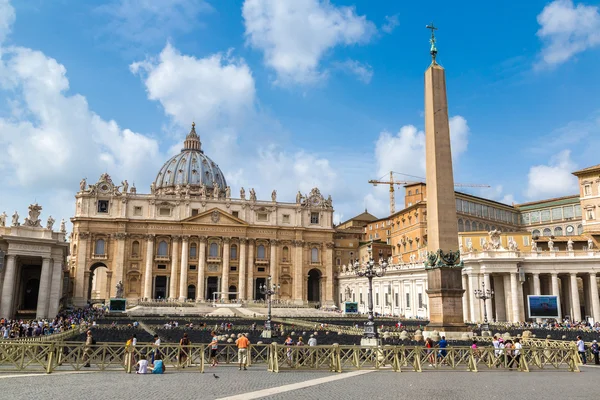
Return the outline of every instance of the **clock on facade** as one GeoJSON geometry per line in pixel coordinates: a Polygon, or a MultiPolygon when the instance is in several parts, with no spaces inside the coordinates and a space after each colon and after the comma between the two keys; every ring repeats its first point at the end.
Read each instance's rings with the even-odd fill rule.
{"type": "Polygon", "coordinates": [[[572,226],[568,226],[566,229],[567,233],[572,233],[574,229],[572,226]]]}

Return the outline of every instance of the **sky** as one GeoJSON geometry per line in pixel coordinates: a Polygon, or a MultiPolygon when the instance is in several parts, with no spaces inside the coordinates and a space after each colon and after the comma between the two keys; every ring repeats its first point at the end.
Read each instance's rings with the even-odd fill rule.
{"type": "MultiPolygon", "coordinates": [[[[268,199],[275,188],[280,201],[294,201],[297,190],[307,194],[314,186],[333,198],[335,221],[343,221],[366,210],[381,218],[388,214],[388,185],[371,186],[367,180],[385,178],[390,170],[418,177],[425,176],[423,74],[430,63],[428,22],[435,22],[439,62],[446,71],[455,182],[490,185],[486,188],[459,188],[464,192],[511,204],[579,193],[573,171],[599,163],[600,133],[600,78],[596,70],[600,57],[600,2],[567,0],[483,2],[479,1],[378,2],[359,0],[0,0],[0,212],[27,214],[27,206],[35,201],[43,207],[42,218],[69,219],[75,212],[74,196],[83,177],[93,184],[106,171],[117,183],[125,179],[145,194],[163,163],[179,151],[193,121],[206,154],[220,166],[235,195],[240,187],[255,188],[259,199],[268,199]]],[[[403,203],[402,188],[396,198],[398,210],[403,203]]],[[[411,176],[397,175],[396,179],[415,180],[411,176]]]]}

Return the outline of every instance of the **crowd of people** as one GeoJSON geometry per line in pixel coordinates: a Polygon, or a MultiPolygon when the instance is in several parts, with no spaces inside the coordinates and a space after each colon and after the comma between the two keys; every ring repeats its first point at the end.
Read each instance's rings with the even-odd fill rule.
{"type": "MultiPolygon", "coordinates": [[[[588,321],[580,321],[576,322],[565,319],[561,321],[557,320],[549,320],[551,319],[540,322],[536,322],[500,323],[490,323],[490,326],[494,328],[513,329],[536,329],[559,330],[567,330],[600,333],[600,321],[592,324],[588,321]]],[[[480,329],[481,324],[477,325],[480,329]]]]}

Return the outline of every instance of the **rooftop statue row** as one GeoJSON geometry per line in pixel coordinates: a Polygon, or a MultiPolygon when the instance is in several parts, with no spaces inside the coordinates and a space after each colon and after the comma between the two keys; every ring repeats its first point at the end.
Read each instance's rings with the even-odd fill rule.
{"type": "MultiPolygon", "coordinates": [[[[39,217],[41,213],[42,207],[36,203],[29,206],[29,215],[25,219],[22,226],[32,227],[39,228],[43,228],[41,220],[39,217]]],[[[16,227],[21,226],[19,220],[20,216],[16,210],[12,216],[11,226],[16,227]]],[[[55,222],[55,219],[50,215],[47,220],[45,229],[52,230],[55,222]]],[[[8,216],[5,211],[0,216],[0,226],[3,227],[7,226],[7,220],[8,216]]],[[[61,219],[60,226],[60,233],[66,233],[66,223],[64,219],[61,219]]]]}

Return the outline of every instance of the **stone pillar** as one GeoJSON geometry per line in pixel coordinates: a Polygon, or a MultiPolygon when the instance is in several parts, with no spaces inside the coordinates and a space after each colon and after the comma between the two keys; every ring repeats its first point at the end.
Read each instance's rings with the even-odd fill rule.
{"type": "MultiPolygon", "coordinates": [[[[485,300],[486,311],[488,317],[488,321],[493,320],[493,317],[492,298],[485,300]]],[[[491,285],[490,274],[488,273],[484,273],[484,281],[485,289],[492,289],[491,285]]]]}
{"type": "MultiPolygon", "coordinates": [[[[127,237],[127,233],[117,233],[112,236],[116,241],[116,247],[115,270],[115,277],[114,282],[111,283],[111,292],[116,295],[116,285],[120,282],[124,283],[125,257],[125,241],[127,237]]],[[[109,297],[111,297],[110,294],[109,292],[109,297]]],[[[125,205],[122,206],[125,208],[125,205]]]]}
{"type": "Polygon", "coordinates": [[[295,304],[303,304],[304,283],[303,264],[303,241],[299,240],[293,241],[294,255],[294,273],[293,284],[294,282],[293,299],[295,304]]]}
{"type": "Polygon", "coordinates": [[[504,322],[508,321],[506,313],[506,304],[504,282],[504,275],[493,275],[494,289],[494,299],[493,299],[495,307],[495,320],[498,322],[504,322]]]}
{"type": "Polygon", "coordinates": [[[254,280],[253,276],[254,270],[254,261],[255,239],[248,239],[248,258],[247,281],[247,300],[254,300],[254,280]]]}
{"type": "Polygon", "coordinates": [[[4,278],[1,295],[0,316],[6,318],[11,318],[15,315],[13,310],[14,304],[15,280],[16,272],[16,256],[8,254],[6,260],[4,278]]]}
{"type": "Polygon", "coordinates": [[[226,292],[228,292],[229,286],[229,271],[230,267],[229,263],[230,259],[230,238],[224,236],[223,241],[222,273],[221,286],[221,300],[228,300],[228,296],[226,292]]]}
{"type": "Polygon", "coordinates": [[[90,240],[90,234],[87,232],[78,232],[76,263],[76,267],[74,287],[74,297],[73,302],[75,307],[82,307],[86,305],[87,299],[87,292],[85,289],[86,284],[85,273],[87,271],[87,262],[88,244],[90,240]]]}
{"type": "Polygon", "coordinates": [[[169,282],[169,294],[168,298],[172,300],[177,299],[177,275],[178,273],[177,268],[179,259],[178,258],[179,245],[180,237],[178,236],[173,236],[172,239],[171,265],[170,277],[169,282]]]}
{"type": "Polygon", "coordinates": [[[503,278],[504,280],[503,285],[504,283],[504,294],[505,302],[506,318],[506,322],[510,322],[514,320],[512,312],[513,310],[512,306],[511,285],[511,278],[510,274],[504,274],[503,278]]]}
{"type": "Polygon", "coordinates": [[[592,314],[595,323],[600,322],[600,301],[598,287],[597,277],[595,272],[591,272],[589,275],[589,282],[590,289],[589,291],[591,299],[592,307],[592,311],[591,316],[592,314]]]}
{"type": "Polygon", "coordinates": [[[269,268],[270,274],[269,274],[272,278],[272,284],[279,284],[279,273],[278,268],[277,251],[278,241],[273,238],[270,242],[270,264],[269,268]]]}
{"type": "Polygon", "coordinates": [[[480,300],[474,296],[474,289],[480,289],[478,275],[472,272],[468,274],[469,278],[469,286],[470,306],[471,322],[481,322],[482,320],[481,311],[480,300]]]}
{"type": "Polygon", "coordinates": [[[152,299],[153,266],[154,264],[154,235],[148,235],[147,238],[146,258],[146,262],[144,282],[144,298],[148,299],[152,299]]]}
{"type": "Polygon", "coordinates": [[[238,284],[239,300],[246,300],[246,249],[247,239],[243,238],[240,238],[239,243],[239,263],[238,280],[238,284]]]}
{"type": "Polygon", "coordinates": [[[561,301],[561,296],[559,288],[558,274],[556,273],[551,273],[551,294],[555,296],[557,296],[557,302],[559,310],[559,314],[558,321],[562,320],[561,301]]]}
{"type": "Polygon", "coordinates": [[[113,272],[109,270],[106,271],[106,276],[105,289],[108,299],[112,298],[111,297],[111,289],[113,285],[112,284],[112,280],[113,272]]]}
{"type": "Polygon", "coordinates": [[[206,252],[207,236],[200,236],[200,241],[198,273],[197,292],[197,301],[201,301],[205,300],[205,280],[206,258],[206,252]]]}
{"type": "Polygon", "coordinates": [[[462,304],[465,322],[467,322],[471,320],[470,312],[469,297],[468,277],[466,274],[462,274],[462,287],[464,291],[462,300],[462,304]]]}
{"type": "Polygon", "coordinates": [[[334,303],[333,293],[334,287],[334,280],[335,278],[333,268],[333,254],[334,242],[327,242],[325,248],[325,272],[327,276],[327,280],[325,282],[325,305],[333,305],[334,303]]]}
{"type": "Polygon", "coordinates": [[[518,273],[510,273],[510,288],[511,294],[512,316],[512,322],[520,322],[519,320],[521,313],[521,305],[519,297],[519,293],[522,289],[519,282],[518,277],[518,273]]]}
{"type": "Polygon", "coordinates": [[[188,281],[187,277],[189,266],[188,267],[189,247],[189,236],[183,236],[182,239],[181,260],[180,269],[179,292],[179,301],[185,301],[187,298],[187,291],[188,281]]]}
{"type": "MultiPolygon", "coordinates": [[[[539,273],[535,273],[532,275],[533,279],[533,294],[536,295],[541,295],[540,277],[539,273]]],[[[536,322],[542,322],[542,318],[536,318],[536,322]]]]}
{"type": "Polygon", "coordinates": [[[51,276],[51,272],[50,258],[43,258],[42,265],[38,295],[37,309],[36,314],[36,318],[47,318],[48,308],[48,304],[50,288],[51,276]]]}
{"type": "Polygon", "coordinates": [[[579,293],[577,281],[577,277],[576,273],[570,273],[571,301],[573,311],[572,316],[572,321],[581,321],[581,313],[579,293]]]}
{"type": "Polygon", "coordinates": [[[56,316],[60,307],[60,301],[62,296],[63,272],[63,266],[61,260],[54,259],[53,264],[51,278],[51,285],[49,301],[48,308],[48,317],[52,318],[56,316]]]}

